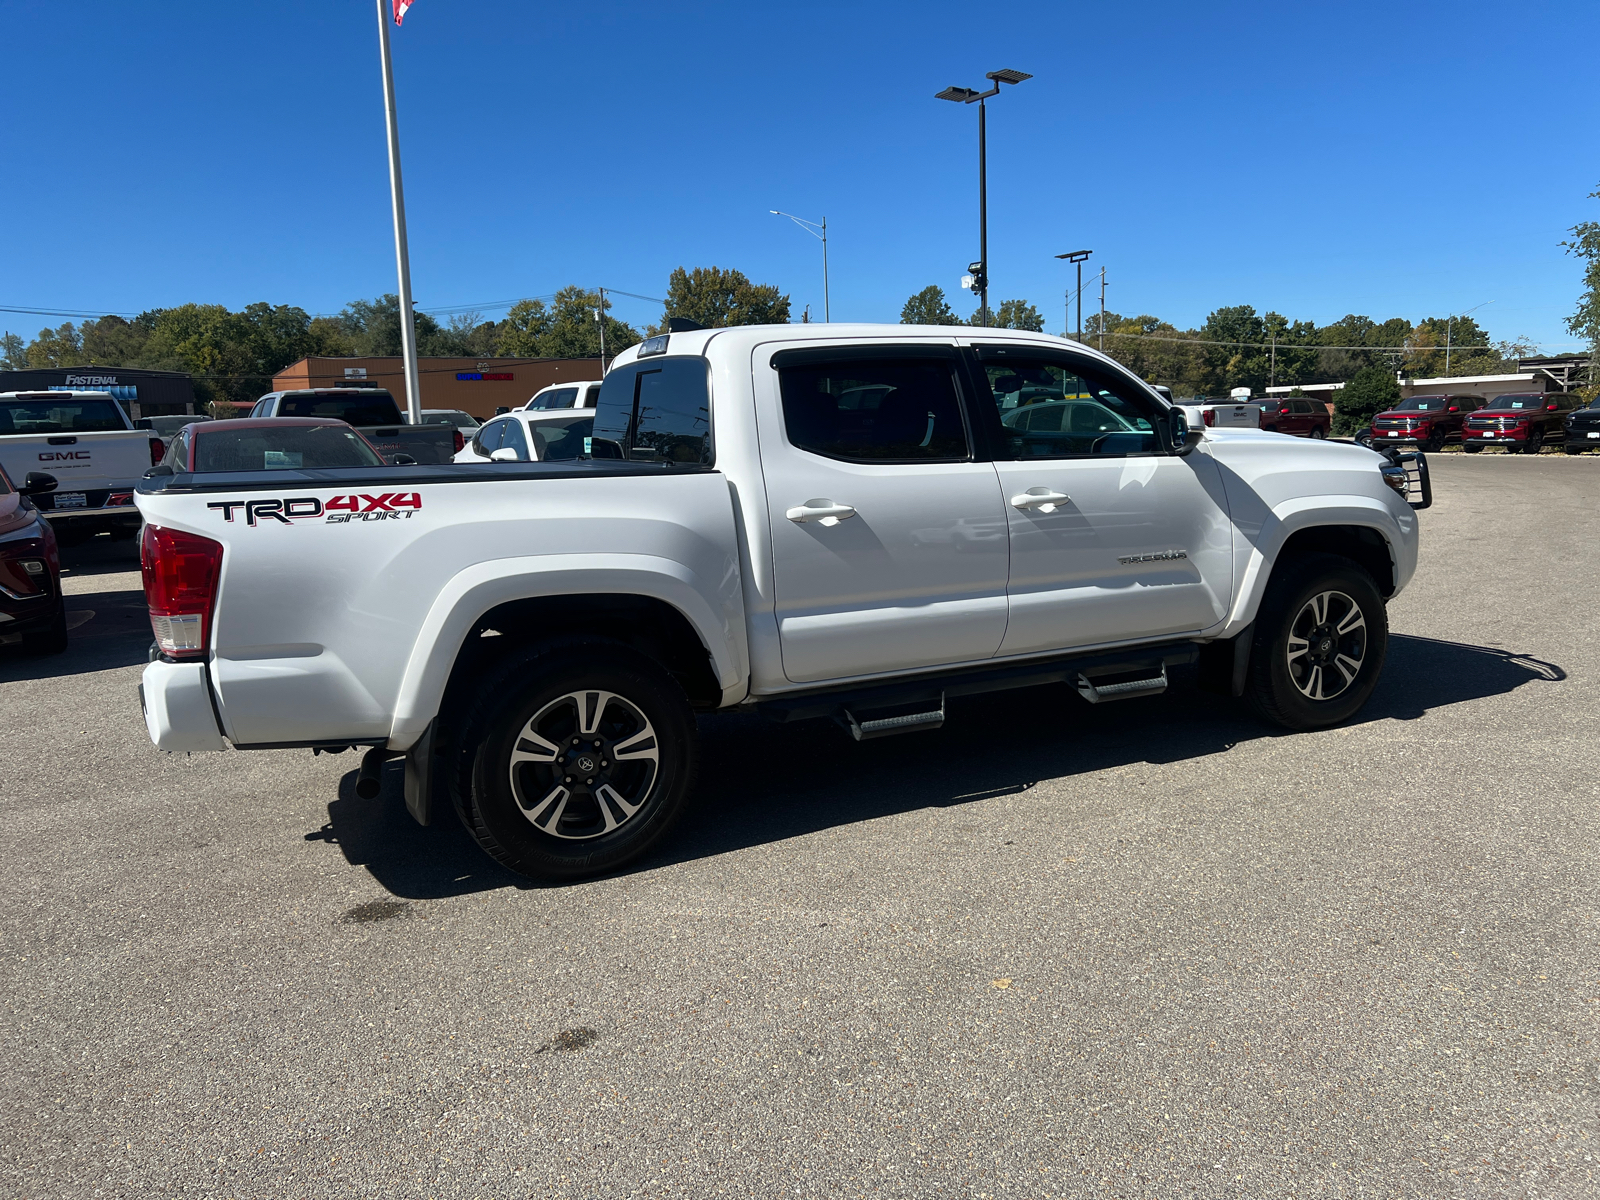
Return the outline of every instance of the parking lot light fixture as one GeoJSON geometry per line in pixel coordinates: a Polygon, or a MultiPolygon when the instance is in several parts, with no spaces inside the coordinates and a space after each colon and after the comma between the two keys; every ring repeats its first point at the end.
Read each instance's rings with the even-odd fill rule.
{"type": "Polygon", "coordinates": [[[952,85],[935,94],[935,98],[963,104],[977,103],[979,107],[979,155],[980,259],[976,269],[971,271],[979,292],[981,324],[986,327],[989,323],[989,311],[987,301],[988,279],[986,202],[986,111],[984,101],[1000,92],[1002,84],[1015,85],[1033,77],[1029,74],[1008,68],[986,73],[992,85],[989,90],[981,92],[973,89],[952,85]]]}
{"type": "MultiPolygon", "coordinates": [[[[1081,345],[1082,341],[1081,301],[1082,297],[1082,263],[1092,255],[1093,250],[1080,250],[1056,255],[1055,257],[1077,265],[1077,287],[1078,317],[1077,340],[1081,345]]],[[[1070,299],[1070,294],[1066,318],[1069,328],[1071,322],[1070,299]]]]}
{"type": "Polygon", "coordinates": [[[824,298],[825,310],[824,321],[828,323],[831,319],[829,288],[827,242],[827,229],[825,216],[820,222],[813,222],[779,210],[769,210],[769,213],[786,217],[806,231],[821,240],[824,272],[824,298]]]}

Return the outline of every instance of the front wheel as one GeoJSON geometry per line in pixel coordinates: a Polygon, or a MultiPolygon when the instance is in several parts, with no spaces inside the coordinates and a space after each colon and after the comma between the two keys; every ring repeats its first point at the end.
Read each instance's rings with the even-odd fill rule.
{"type": "Polygon", "coordinates": [[[1470,454],[1475,454],[1481,452],[1483,448],[1483,444],[1471,443],[1464,443],[1462,448],[1465,453],[1470,454]]]}
{"type": "Polygon", "coordinates": [[[1385,605],[1370,576],[1351,560],[1332,555],[1314,554],[1291,559],[1275,570],[1257,619],[1245,696],[1253,708],[1266,720],[1296,730],[1320,729],[1348,719],[1363,706],[1376,685],[1387,650],[1387,621],[1385,605]]]}
{"type": "Polygon", "coordinates": [[[1445,435],[1442,433],[1437,433],[1428,439],[1420,445],[1420,449],[1427,453],[1438,453],[1443,450],[1445,443],[1445,435]]]}
{"type": "Polygon", "coordinates": [[[541,882],[562,882],[621,867],[646,853],[676,822],[692,784],[697,756],[694,716],[682,688],[657,663],[614,642],[584,639],[532,652],[481,704],[494,705],[473,761],[468,826],[481,847],[510,869],[541,882]]]}
{"type": "Polygon", "coordinates": [[[1540,453],[1543,447],[1545,435],[1543,429],[1531,431],[1528,437],[1524,453],[1535,454],[1540,453]]]}

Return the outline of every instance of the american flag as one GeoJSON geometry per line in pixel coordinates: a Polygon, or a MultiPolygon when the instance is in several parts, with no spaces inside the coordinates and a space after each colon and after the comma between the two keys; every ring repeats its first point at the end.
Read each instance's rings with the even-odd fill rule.
{"type": "Polygon", "coordinates": [[[393,0],[393,12],[395,24],[399,27],[403,22],[404,16],[415,0],[393,0]]]}

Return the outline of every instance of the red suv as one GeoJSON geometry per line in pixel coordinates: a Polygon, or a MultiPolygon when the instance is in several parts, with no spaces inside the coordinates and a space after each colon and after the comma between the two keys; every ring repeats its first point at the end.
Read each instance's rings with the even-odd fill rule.
{"type": "Polygon", "coordinates": [[[1563,443],[1566,438],[1565,418],[1574,406],[1570,394],[1513,393],[1496,396],[1481,410],[1471,415],[1466,422],[1463,449],[1469,453],[1480,451],[1485,445],[1500,445],[1509,453],[1538,453],[1546,442],[1563,443]]]}
{"type": "Polygon", "coordinates": [[[1325,439],[1331,431],[1331,419],[1326,403],[1298,398],[1273,399],[1261,403],[1260,429],[1297,436],[1325,439]]]}
{"type": "Polygon", "coordinates": [[[1467,416],[1484,405],[1484,400],[1476,396],[1454,395],[1418,395],[1407,398],[1390,410],[1377,414],[1372,423],[1371,446],[1376,449],[1402,444],[1415,444],[1426,452],[1438,452],[1449,441],[1462,441],[1467,416]]]}

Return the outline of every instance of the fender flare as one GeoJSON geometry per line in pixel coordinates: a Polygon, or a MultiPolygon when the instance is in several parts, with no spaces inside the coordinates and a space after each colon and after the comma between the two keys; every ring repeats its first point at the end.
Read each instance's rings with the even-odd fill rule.
{"type": "Polygon", "coordinates": [[[1225,625],[1215,635],[1218,639],[1233,637],[1254,621],[1283,546],[1297,532],[1324,526],[1353,526],[1371,529],[1381,537],[1389,551],[1397,590],[1408,580],[1413,563],[1402,562],[1398,549],[1406,544],[1408,534],[1414,532],[1416,515],[1408,509],[1403,516],[1377,498],[1356,495],[1294,498],[1276,505],[1260,530],[1248,540],[1249,554],[1241,575],[1234,606],[1225,625]]]}
{"type": "Polygon", "coordinates": [[[499,559],[470,566],[453,577],[437,596],[414,640],[395,703],[388,748],[404,751],[422,735],[437,714],[447,682],[471,628],[488,611],[515,600],[566,595],[601,594],[638,596],[659,600],[673,607],[688,621],[706,649],[726,703],[731,692],[743,693],[749,672],[741,598],[736,593],[730,607],[721,581],[703,582],[684,564],[660,557],[631,554],[563,554],[499,559]],[[721,595],[725,602],[721,611],[707,598],[721,595]]]}

